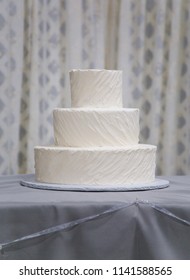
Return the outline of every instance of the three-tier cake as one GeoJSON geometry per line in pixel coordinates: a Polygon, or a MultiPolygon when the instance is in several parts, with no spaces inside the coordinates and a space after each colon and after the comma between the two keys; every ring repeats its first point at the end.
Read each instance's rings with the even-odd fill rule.
{"type": "Polygon", "coordinates": [[[35,175],[38,182],[58,184],[104,185],[121,185],[153,182],[155,179],[156,146],[139,144],[139,109],[123,109],[122,98],[122,72],[109,70],[73,70],[70,72],[71,94],[71,108],[58,108],[53,111],[53,121],[55,144],[54,146],[45,147],[41,146],[35,147],[35,175]]]}

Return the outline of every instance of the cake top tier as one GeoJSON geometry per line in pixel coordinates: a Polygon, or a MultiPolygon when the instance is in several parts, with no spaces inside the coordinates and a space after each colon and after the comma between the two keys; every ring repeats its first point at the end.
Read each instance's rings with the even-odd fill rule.
{"type": "Polygon", "coordinates": [[[101,69],[103,70],[93,69],[87,69],[85,70],[74,70],[70,71],[71,96],[71,107],[75,108],[79,107],[94,108],[123,108],[122,101],[122,71],[111,70],[107,70],[101,69]]]}

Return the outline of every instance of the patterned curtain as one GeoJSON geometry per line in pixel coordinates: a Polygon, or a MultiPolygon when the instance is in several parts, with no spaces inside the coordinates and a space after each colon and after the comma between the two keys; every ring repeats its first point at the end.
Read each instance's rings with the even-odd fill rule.
{"type": "Polygon", "coordinates": [[[0,174],[10,174],[18,172],[18,158],[20,142],[19,136],[20,122],[20,118],[21,116],[20,111],[22,84],[23,51],[23,23],[24,25],[23,16],[23,1],[0,1],[0,174]]]}
{"type": "Polygon", "coordinates": [[[181,175],[190,173],[190,61],[190,0],[184,0],[63,0],[0,0],[0,174],[30,173],[34,171],[33,149],[35,145],[47,145],[53,143],[52,111],[55,107],[70,107],[70,101],[69,70],[73,68],[95,68],[118,69],[123,70],[123,99],[125,107],[138,107],[141,113],[140,123],[141,127],[140,142],[158,145],[157,160],[157,174],[167,175],[176,174],[181,175]]]}

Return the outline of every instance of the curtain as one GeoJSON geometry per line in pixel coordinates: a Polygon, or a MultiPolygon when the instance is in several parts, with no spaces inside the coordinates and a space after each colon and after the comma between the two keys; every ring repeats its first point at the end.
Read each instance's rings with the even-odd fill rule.
{"type": "Polygon", "coordinates": [[[135,107],[140,109],[140,142],[157,145],[157,175],[190,174],[190,82],[190,0],[185,0],[64,0],[0,0],[0,174],[34,173],[34,146],[53,144],[52,110],[56,107],[70,107],[69,69],[80,68],[117,69],[123,71],[123,99],[124,107],[135,107]]]}

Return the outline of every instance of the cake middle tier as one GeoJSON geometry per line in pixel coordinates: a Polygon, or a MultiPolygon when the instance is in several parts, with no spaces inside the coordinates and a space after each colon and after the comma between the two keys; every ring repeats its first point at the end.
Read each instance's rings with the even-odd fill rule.
{"type": "Polygon", "coordinates": [[[62,109],[60,108],[53,111],[53,117],[54,137],[56,146],[75,147],[90,147],[97,146],[95,147],[112,146],[119,146],[134,145],[139,142],[139,109],[62,109]]]}

